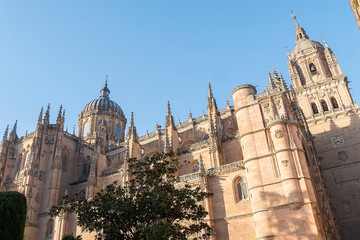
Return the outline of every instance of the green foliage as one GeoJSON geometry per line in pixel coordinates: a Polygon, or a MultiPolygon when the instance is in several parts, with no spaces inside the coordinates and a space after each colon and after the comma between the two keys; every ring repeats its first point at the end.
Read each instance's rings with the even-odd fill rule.
{"type": "Polygon", "coordinates": [[[25,225],[26,215],[26,199],[24,195],[18,192],[10,191],[0,192],[0,240],[22,240],[23,238],[25,225]]]}
{"type": "Polygon", "coordinates": [[[72,235],[67,235],[63,236],[62,240],[82,240],[82,237],[80,236],[75,237],[72,235]]]}
{"type": "Polygon", "coordinates": [[[78,217],[78,226],[85,226],[86,230],[97,233],[97,239],[114,240],[118,239],[131,240],[139,239],[146,240],[150,240],[155,239],[159,240],[178,239],[184,240],[189,239],[190,235],[194,239],[209,239],[210,233],[210,226],[203,220],[208,215],[201,203],[213,194],[205,192],[199,187],[192,187],[188,185],[177,187],[174,185],[179,181],[175,175],[180,167],[178,160],[173,154],[166,154],[162,153],[146,158],[142,160],[130,159],[128,163],[128,171],[130,178],[124,186],[117,186],[116,183],[109,185],[90,199],[82,199],[77,196],[71,200],[67,195],[59,206],[53,206],[50,211],[51,216],[58,216],[62,211],[69,212],[75,212],[78,217]]]}

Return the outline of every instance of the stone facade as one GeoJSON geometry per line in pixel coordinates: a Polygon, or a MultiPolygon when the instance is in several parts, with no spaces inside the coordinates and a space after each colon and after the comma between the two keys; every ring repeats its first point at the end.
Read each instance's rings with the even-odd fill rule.
{"type": "Polygon", "coordinates": [[[354,14],[356,20],[359,28],[360,30],[360,0],[349,0],[350,5],[354,14]]]}
{"type": "Polygon", "coordinates": [[[58,203],[66,193],[70,195],[79,194],[89,198],[108,184],[116,181],[122,185],[127,179],[126,170],[127,160],[132,157],[141,159],[158,152],[175,152],[181,162],[190,162],[179,171],[179,184],[189,183],[195,186],[200,185],[215,195],[203,203],[209,214],[207,220],[212,229],[212,239],[267,239],[342,239],[351,239],[360,235],[356,226],[359,221],[359,188],[359,133],[360,129],[359,108],[353,101],[349,92],[347,79],[342,73],[335,56],[324,40],[324,45],[310,39],[294,17],[296,28],[296,45],[288,57],[292,87],[288,88],[282,76],[275,71],[269,75],[269,88],[259,94],[253,85],[240,85],[232,90],[233,106],[228,103],[224,109],[218,109],[210,84],[206,114],[195,118],[190,113],[187,121],[175,124],[168,102],[164,129],[157,125],[155,131],[138,137],[132,113],[126,136],[125,129],[127,120],[119,106],[110,99],[107,82],[101,92],[101,96],[87,104],[79,116],[79,137],[64,130],[65,112],[60,108],[55,125],[49,123],[50,107],[46,110],[44,117],[41,109],[35,131],[19,138],[16,133],[17,122],[11,132],[6,129],[0,149],[0,190],[15,190],[23,193],[27,196],[28,209],[24,240],[60,239],[65,234],[82,234],[84,239],[92,239],[93,235],[76,226],[76,217],[72,214],[65,214],[53,220],[47,215],[49,207],[58,203]]]}

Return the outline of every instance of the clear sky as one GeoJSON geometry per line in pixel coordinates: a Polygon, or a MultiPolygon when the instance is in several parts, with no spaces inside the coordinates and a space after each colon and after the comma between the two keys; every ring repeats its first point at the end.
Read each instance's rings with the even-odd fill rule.
{"type": "Polygon", "coordinates": [[[200,116],[206,108],[207,86],[211,82],[219,108],[224,108],[227,97],[232,105],[231,90],[239,84],[249,83],[258,87],[258,92],[263,91],[267,84],[267,72],[274,67],[290,82],[288,73],[285,47],[292,49],[295,43],[294,33],[295,27],[290,15],[293,8],[301,26],[305,29],[311,39],[321,41],[321,33],[336,55],[344,74],[348,76],[355,101],[360,101],[360,63],[360,32],[347,0],[297,0],[223,1],[205,0],[97,1],[84,0],[70,1],[17,1],[0,1],[0,100],[1,104],[0,131],[1,137],[7,124],[13,125],[15,119],[19,120],[18,130],[19,136],[34,130],[40,109],[51,103],[51,118],[54,123],[61,103],[67,111],[65,125],[71,130],[85,104],[98,97],[106,75],[109,76],[110,97],[121,106],[129,122],[130,112],[134,112],[136,126],[140,135],[154,131],[156,122],[164,126],[167,100],[170,100],[174,118],[187,121],[190,108],[194,117],[200,116]]]}

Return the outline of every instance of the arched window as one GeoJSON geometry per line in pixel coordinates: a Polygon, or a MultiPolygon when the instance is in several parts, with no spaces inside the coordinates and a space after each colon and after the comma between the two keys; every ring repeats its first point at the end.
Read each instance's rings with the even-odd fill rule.
{"type": "Polygon", "coordinates": [[[331,101],[332,107],[335,109],[339,108],[339,106],[336,99],[333,97],[332,96],[331,101]]]}
{"type": "Polygon", "coordinates": [[[18,158],[17,168],[16,172],[17,170],[17,172],[21,170],[21,166],[23,158],[23,156],[21,153],[18,158]]]}
{"type": "Polygon", "coordinates": [[[313,101],[311,104],[311,105],[313,113],[314,114],[318,114],[319,112],[317,106],[313,101]]]}
{"type": "Polygon", "coordinates": [[[324,101],[326,100],[321,100],[321,103],[320,101],[323,111],[328,111],[329,110],[326,102],[324,101]]]}
{"type": "Polygon", "coordinates": [[[195,173],[199,171],[199,161],[194,161],[192,167],[192,172],[195,173]]]}
{"type": "Polygon", "coordinates": [[[237,178],[234,183],[235,197],[235,199],[237,203],[244,199],[247,199],[248,197],[247,189],[245,181],[241,178],[237,178]]]}
{"type": "Polygon", "coordinates": [[[90,164],[84,164],[83,166],[82,173],[83,177],[88,177],[90,170],[90,164]]]}
{"type": "Polygon", "coordinates": [[[302,86],[306,85],[306,80],[304,78],[300,78],[300,81],[302,86]]]}
{"type": "Polygon", "coordinates": [[[300,40],[302,38],[302,34],[300,32],[299,36],[300,40]]]}
{"type": "Polygon", "coordinates": [[[312,63],[310,63],[309,66],[310,71],[312,75],[313,75],[317,74],[317,70],[314,64],[312,63]]]}
{"type": "Polygon", "coordinates": [[[85,122],[83,126],[83,135],[84,137],[88,135],[90,129],[90,125],[89,122],[85,122]]]}
{"type": "Polygon", "coordinates": [[[115,134],[118,139],[120,139],[121,135],[121,129],[119,124],[117,124],[115,128],[115,134]]]}
{"type": "Polygon", "coordinates": [[[31,153],[29,150],[26,154],[24,163],[23,167],[25,168],[27,164],[29,159],[30,159],[30,153],[31,153]]]}
{"type": "Polygon", "coordinates": [[[67,170],[68,154],[66,149],[63,149],[61,160],[62,164],[62,170],[66,171],[67,170]]]}
{"type": "Polygon", "coordinates": [[[99,125],[106,126],[107,126],[107,124],[106,120],[100,120],[99,125]]]}
{"type": "Polygon", "coordinates": [[[47,227],[47,232],[46,236],[49,237],[51,237],[53,233],[53,231],[54,223],[52,219],[51,218],[48,222],[47,227]]]}

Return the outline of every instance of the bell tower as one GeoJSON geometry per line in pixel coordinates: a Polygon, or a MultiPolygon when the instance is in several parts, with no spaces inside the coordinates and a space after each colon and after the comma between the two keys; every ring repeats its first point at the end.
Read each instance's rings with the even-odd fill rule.
{"type": "Polygon", "coordinates": [[[295,30],[296,44],[290,54],[288,51],[288,68],[297,101],[303,112],[311,134],[314,138],[318,159],[324,180],[327,187],[332,206],[344,239],[351,239],[351,236],[360,236],[360,231],[357,227],[360,223],[360,206],[357,202],[360,197],[358,186],[360,178],[360,141],[359,136],[360,116],[360,110],[358,106],[353,100],[349,90],[347,77],[343,74],[335,55],[323,38],[323,44],[310,39],[304,29],[300,27],[295,16],[293,16],[295,23],[295,30]]]}

